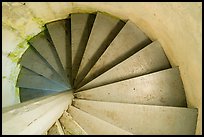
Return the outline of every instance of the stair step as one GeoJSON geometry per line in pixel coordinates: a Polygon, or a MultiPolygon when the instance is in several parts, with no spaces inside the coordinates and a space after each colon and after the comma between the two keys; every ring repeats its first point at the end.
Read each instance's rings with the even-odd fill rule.
{"type": "Polygon", "coordinates": [[[21,103],[32,99],[41,97],[49,95],[53,93],[56,93],[56,91],[46,90],[37,89],[23,88],[20,87],[19,90],[20,94],[19,92],[20,100],[21,103]]]}
{"type": "Polygon", "coordinates": [[[37,52],[46,60],[61,77],[65,79],[66,82],[68,80],[66,76],[66,74],[63,69],[58,56],[56,51],[53,45],[48,41],[44,31],[43,31],[31,39],[29,40],[29,44],[34,47],[37,52]]]}
{"type": "Polygon", "coordinates": [[[132,134],[115,126],[98,118],[91,115],[76,108],[72,106],[69,106],[68,112],[70,113],[73,118],[86,132],[87,133],[91,135],[130,135],[132,134]]]}
{"type": "Polygon", "coordinates": [[[74,135],[87,135],[87,133],[79,126],[77,122],[74,121],[70,114],[65,111],[59,120],[63,128],[65,135],[69,134],[74,135]]]}
{"type": "Polygon", "coordinates": [[[197,116],[198,112],[197,109],[176,107],[158,106],[132,104],[122,103],[114,103],[106,102],[92,101],[75,99],[73,105],[81,110],[112,124],[120,128],[130,132],[134,134],[184,134],[195,134],[195,130],[197,121],[197,116]]]}
{"type": "Polygon", "coordinates": [[[44,26],[47,28],[50,38],[51,39],[54,46],[65,71],[67,73],[67,77],[70,78],[71,76],[71,21],[69,17],[68,19],[60,20],[48,23],[44,26]]]}
{"type": "Polygon", "coordinates": [[[154,105],[167,106],[185,107],[187,106],[185,96],[185,92],[184,90],[182,81],[180,77],[179,70],[178,68],[172,68],[165,70],[161,71],[126,80],[110,84],[87,90],[76,93],[73,95],[77,98],[92,100],[111,102],[129,103],[138,104],[154,105]]]}
{"type": "Polygon", "coordinates": [[[161,70],[170,68],[171,67],[169,62],[159,42],[157,41],[155,41],[153,42],[141,50],[131,56],[122,62],[118,64],[112,68],[102,74],[83,86],[76,91],[80,91],[92,88],[97,87],[108,84],[135,77],[147,74],[161,70]]]}
{"type": "Polygon", "coordinates": [[[55,82],[48,79],[30,70],[22,66],[22,67],[18,76],[17,82],[16,86],[19,87],[26,88],[37,89],[46,90],[59,91],[63,91],[68,89],[60,85],[55,82]]]}
{"type": "Polygon", "coordinates": [[[48,129],[47,135],[64,135],[64,132],[59,121],[57,120],[49,130],[48,129]]]}
{"type": "Polygon", "coordinates": [[[32,46],[30,46],[24,53],[21,58],[20,63],[23,66],[49,79],[57,82],[60,84],[61,84],[66,88],[70,88],[70,85],[61,78],[63,77],[60,77],[58,73],[52,68],[32,46]]]}
{"type": "Polygon", "coordinates": [[[57,125],[55,124],[53,124],[51,128],[47,131],[47,135],[60,135],[58,128],[57,130],[57,125]]]}
{"type": "Polygon", "coordinates": [[[75,14],[71,14],[71,34],[72,52],[72,80],[74,83],[81,61],[81,60],[83,56],[90,33],[95,19],[95,15],[93,14],[77,13],[73,13],[75,14]]]}
{"type": "Polygon", "coordinates": [[[78,87],[80,87],[87,83],[98,76],[111,68],[129,57],[143,48],[147,45],[151,43],[151,41],[135,24],[130,21],[128,21],[115,38],[111,43],[106,50],[100,57],[96,63],[91,69],[85,77],[78,87]]]}
{"type": "Polygon", "coordinates": [[[90,36],[82,59],[81,62],[76,79],[75,83],[75,87],[81,81],[96,62],[106,49],[112,41],[116,36],[120,30],[121,30],[125,23],[119,19],[102,13],[98,12],[96,16],[90,36]]]}

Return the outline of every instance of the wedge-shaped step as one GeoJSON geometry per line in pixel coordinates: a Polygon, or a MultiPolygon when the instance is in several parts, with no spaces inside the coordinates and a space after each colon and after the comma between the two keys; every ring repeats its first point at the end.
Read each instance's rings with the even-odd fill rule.
{"type": "Polygon", "coordinates": [[[67,88],[70,88],[70,85],[66,82],[60,76],[42,57],[31,45],[24,53],[21,58],[20,63],[23,66],[43,76],[49,79],[57,82],[67,88]]]}
{"type": "Polygon", "coordinates": [[[68,111],[75,121],[85,130],[87,134],[92,135],[129,135],[132,134],[115,126],[98,118],[91,115],[72,106],[69,106],[69,107],[68,111]]]}
{"type": "Polygon", "coordinates": [[[178,68],[173,68],[169,69],[146,75],[130,79],[114,83],[87,90],[81,92],[75,93],[75,97],[84,99],[102,101],[110,102],[131,103],[153,105],[169,106],[186,107],[187,103],[186,105],[185,93],[182,82],[179,72],[178,68]]]}
{"type": "Polygon", "coordinates": [[[49,33],[51,39],[59,57],[64,69],[66,72],[68,77],[71,77],[71,21],[69,17],[68,19],[60,20],[48,23],[45,26],[47,29],[49,33]]]}
{"type": "Polygon", "coordinates": [[[86,48],[84,52],[83,58],[82,58],[78,73],[76,78],[75,85],[79,85],[78,84],[85,76],[92,67],[103,53],[112,41],[113,40],[124,25],[125,23],[119,19],[105,14],[99,12],[98,14],[97,12],[96,18],[93,25],[86,48]]]}
{"type": "Polygon", "coordinates": [[[57,120],[53,125],[48,131],[47,134],[50,135],[64,135],[64,132],[61,125],[59,121],[57,120]]]}
{"type": "Polygon", "coordinates": [[[67,80],[67,79],[65,71],[64,71],[59,59],[59,58],[56,51],[54,47],[47,39],[44,31],[43,31],[37,35],[30,40],[29,39],[29,44],[33,46],[36,50],[53,68],[61,77],[65,79],[66,82],[67,80]]]}
{"type": "Polygon", "coordinates": [[[128,21],[122,29],[111,43],[106,50],[101,56],[94,66],[91,69],[84,79],[78,87],[82,86],[98,76],[111,68],[129,57],[147,45],[151,43],[151,41],[135,24],[130,21],[128,21]]]}
{"type": "Polygon", "coordinates": [[[87,133],[79,126],[77,122],[74,121],[70,114],[65,111],[62,116],[61,116],[59,120],[62,126],[63,130],[66,136],[67,135],[69,134],[74,135],[87,135],[87,133]]]}
{"type": "Polygon", "coordinates": [[[71,14],[71,34],[72,52],[72,80],[74,83],[76,75],[78,71],[84,52],[92,27],[95,19],[95,15],[93,14],[87,14],[73,13],[75,14],[71,14]]]}
{"type": "Polygon", "coordinates": [[[56,91],[63,91],[68,89],[66,88],[61,85],[60,85],[56,82],[50,80],[30,70],[22,66],[22,67],[18,76],[17,82],[16,86],[19,87],[35,89],[49,90],[56,91]]]}
{"type": "Polygon", "coordinates": [[[56,93],[56,91],[44,90],[37,89],[23,88],[19,88],[20,101],[23,102],[36,98],[42,97],[48,95],[53,94],[51,93],[56,93]]]}
{"type": "Polygon", "coordinates": [[[85,85],[78,89],[78,91],[84,90],[100,86],[112,83],[131,78],[143,75],[161,70],[166,69],[171,67],[169,62],[159,42],[158,41],[154,41],[154,42],[150,44],[136,53],[131,56],[122,62],[118,64],[104,73],[97,77],[96,78],[85,85]]]}
{"type": "Polygon", "coordinates": [[[120,128],[128,131],[134,134],[187,134],[185,135],[191,134],[195,134],[195,130],[197,121],[197,109],[185,108],[176,107],[158,106],[132,104],[122,103],[115,103],[95,101],[81,100],[75,100],[73,104],[74,104],[75,107],[79,108],[79,109],[99,118],[112,124],[120,128]]]}

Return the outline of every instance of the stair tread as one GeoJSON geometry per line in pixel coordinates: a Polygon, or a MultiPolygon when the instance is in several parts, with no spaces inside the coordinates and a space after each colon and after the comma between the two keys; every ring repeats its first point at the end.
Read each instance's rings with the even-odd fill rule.
{"type": "Polygon", "coordinates": [[[84,52],[92,27],[95,19],[95,15],[94,14],[78,13],[75,13],[71,14],[71,35],[72,59],[72,81],[75,81],[75,78],[77,74],[84,52]]]}
{"type": "Polygon", "coordinates": [[[82,91],[74,94],[76,98],[92,100],[111,102],[129,103],[138,104],[154,105],[167,106],[185,107],[187,106],[185,96],[185,92],[184,90],[182,81],[180,77],[179,70],[178,68],[170,68],[172,69],[168,69],[161,71],[133,78],[110,84],[87,90],[82,91]]]}
{"type": "Polygon", "coordinates": [[[47,135],[65,135],[63,130],[59,121],[57,120],[47,132],[47,135]]]}
{"type": "Polygon", "coordinates": [[[59,83],[60,84],[62,84],[66,87],[70,88],[70,87],[67,82],[64,81],[64,79],[62,79],[56,71],[44,60],[39,53],[37,53],[33,47],[29,47],[24,53],[21,58],[20,63],[23,66],[43,76],[51,80],[53,80],[59,83]]]}
{"type": "Polygon", "coordinates": [[[36,35],[36,36],[29,40],[29,44],[34,47],[37,52],[49,63],[58,74],[66,80],[67,80],[66,74],[63,69],[57,54],[55,49],[54,47],[47,39],[44,31],[42,31],[42,32],[36,35]]]}
{"type": "Polygon", "coordinates": [[[20,100],[21,103],[32,99],[41,97],[46,96],[51,94],[56,93],[56,91],[46,90],[37,89],[23,88],[20,87],[19,90],[20,94],[19,92],[20,100]]]}
{"type": "Polygon", "coordinates": [[[147,74],[161,70],[166,69],[171,67],[169,62],[159,42],[157,41],[155,41],[150,44],[136,53],[131,56],[122,62],[118,64],[112,68],[102,74],[86,84],[77,90],[78,91],[84,90],[112,83],[131,78],[147,74]]]}
{"type": "Polygon", "coordinates": [[[32,71],[22,66],[22,67],[19,73],[16,86],[19,87],[35,89],[49,90],[56,91],[60,91],[67,90],[67,88],[65,88],[62,86],[53,81],[50,80],[32,71]]]}
{"type": "Polygon", "coordinates": [[[102,13],[98,12],[95,19],[92,30],[91,31],[84,53],[78,72],[77,76],[75,81],[76,85],[81,81],[95,63],[106,49],[124,25],[124,22],[119,19],[102,13]]]}
{"type": "Polygon", "coordinates": [[[87,83],[92,79],[93,79],[111,68],[129,57],[146,46],[147,45],[151,43],[151,41],[135,24],[130,21],[128,21],[115,38],[108,47],[104,53],[103,53],[95,64],[88,73],[80,84],[79,86],[87,83]]]}
{"type": "Polygon", "coordinates": [[[68,134],[75,135],[87,135],[87,134],[80,126],[76,121],[74,121],[70,114],[65,111],[62,116],[61,116],[59,120],[62,126],[66,136],[68,134]]]}
{"type": "Polygon", "coordinates": [[[65,20],[60,20],[48,23],[45,25],[49,33],[50,38],[52,41],[58,55],[62,65],[63,65],[63,67],[66,72],[68,77],[71,77],[71,43],[71,32],[70,23],[70,19],[63,19],[65,20]]]}
{"type": "Polygon", "coordinates": [[[90,101],[86,100],[74,99],[73,105],[79,109],[110,123],[120,128],[130,132],[134,134],[195,134],[195,130],[197,121],[197,113],[198,113],[197,109],[191,108],[173,107],[165,106],[143,105],[134,104],[120,103],[103,102],[97,101],[90,101]]]}
{"type": "Polygon", "coordinates": [[[132,134],[115,126],[111,124],[89,114],[76,108],[77,107],[70,106],[69,107],[68,111],[76,122],[85,130],[87,134],[94,135],[111,135],[129,135],[132,134]]]}

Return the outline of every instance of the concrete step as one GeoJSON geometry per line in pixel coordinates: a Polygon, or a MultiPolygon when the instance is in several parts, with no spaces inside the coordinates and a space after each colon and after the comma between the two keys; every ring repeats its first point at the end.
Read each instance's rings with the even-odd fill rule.
{"type": "Polygon", "coordinates": [[[83,91],[73,94],[77,98],[84,99],[101,101],[110,102],[114,102],[127,103],[138,104],[153,105],[166,106],[185,107],[187,106],[185,96],[185,92],[184,90],[182,81],[180,77],[179,70],[178,68],[170,68],[172,69],[168,69],[154,73],[149,74],[134,78],[114,83],[83,91]]]}
{"type": "Polygon", "coordinates": [[[76,13],[72,14],[71,15],[71,36],[72,54],[72,81],[74,82],[81,62],[82,56],[83,58],[84,51],[86,47],[87,42],[92,28],[95,18],[96,15],[94,14],[76,13]]]}
{"type": "Polygon", "coordinates": [[[49,35],[50,38],[55,48],[60,60],[62,65],[63,65],[63,69],[64,69],[66,73],[68,78],[71,78],[71,21],[69,17],[68,19],[60,20],[48,23],[44,26],[47,28],[49,35]]]}
{"type": "Polygon", "coordinates": [[[61,125],[59,121],[57,120],[47,132],[47,135],[65,135],[64,130],[63,130],[61,125]]]}
{"type": "Polygon", "coordinates": [[[61,116],[59,120],[61,124],[64,131],[65,135],[71,134],[72,135],[87,135],[87,134],[80,126],[76,121],[74,121],[70,114],[65,111],[62,116],[61,116]]]}
{"type": "Polygon", "coordinates": [[[59,58],[55,49],[53,45],[48,41],[44,31],[42,31],[42,32],[36,35],[36,36],[29,40],[29,44],[34,47],[37,52],[51,65],[49,66],[52,66],[55,71],[67,82],[68,80],[61,64],[59,58]]]}
{"type": "Polygon", "coordinates": [[[27,68],[51,80],[58,82],[58,83],[63,85],[66,88],[70,88],[70,85],[66,82],[64,80],[48,63],[45,60],[31,45],[24,53],[21,58],[19,63],[26,68],[27,68]]]}
{"type": "Polygon", "coordinates": [[[36,51],[47,61],[50,65],[64,80],[65,81],[67,82],[68,80],[66,76],[66,74],[63,69],[62,64],[61,64],[58,56],[56,51],[54,47],[47,39],[46,35],[44,31],[42,31],[42,32],[38,34],[34,37],[31,39],[30,39],[28,43],[35,48],[36,51]]]}
{"type": "Polygon", "coordinates": [[[117,18],[98,12],[92,28],[86,48],[84,52],[83,58],[82,58],[81,62],[76,79],[75,83],[75,87],[81,81],[96,62],[116,36],[121,29],[124,25],[124,22],[117,18]]]}
{"type": "Polygon", "coordinates": [[[97,87],[127,79],[132,78],[143,75],[162,70],[170,68],[171,66],[159,42],[155,41],[150,44],[144,48],[134,54],[125,60],[115,66],[102,74],[83,86],[76,91],[80,91],[92,88],[97,87]]]}
{"type": "Polygon", "coordinates": [[[195,134],[195,130],[197,121],[197,116],[198,112],[197,109],[191,108],[174,107],[147,105],[130,104],[124,103],[112,103],[108,102],[92,101],[75,99],[73,105],[83,111],[87,112],[87,113],[112,124],[120,128],[130,132],[134,134],[154,134],[161,135],[163,134],[168,135],[172,135],[181,134],[186,135],[195,134]]]}
{"type": "Polygon", "coordinates": [[[22,66],[22,67],[18,76],[17,82],[16,86],[19,87],[25,88],[38,89],[44,90],[59,91],[63,91],[68,89],[66,88],[54,81],[52,81],[44,77],[43,76],[36,73],[22,66]]]}
{"type": "Polygon", "coordinates": [[[69,106],[69,107],[68,111],[76,122],[90,135],[130,135],[132,134],[115,126],[98,118],[91,115],[72,106],[69,106]]]}
{"type": "Polygon", "coordinates": [[[22,102],[29,101],[29,100],[45,96],[55,93],[56,93],[56,91],[46,90],[37,89],[23,88],[20,87],[19,90],[19,95],[21,104],[22,102]]]}
{"type": "Polygon", "coordinates": [[[140,50],[146,46],[151,43],[151,41],[135,24],[130,21],[128,21],[115,38],[108,47],[104,53],[103,53],[95,64],[88,73],[83,80],[78,86],[79,87],[80,87],[87,83],[101,74],[105,72],[119,63],[123,61],[140,50]]]}

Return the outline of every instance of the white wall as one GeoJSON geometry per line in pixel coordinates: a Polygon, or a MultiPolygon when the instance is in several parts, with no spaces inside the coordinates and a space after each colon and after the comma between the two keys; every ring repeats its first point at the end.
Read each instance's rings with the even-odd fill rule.
{"type": "Polygon", "coordinates": [[[179,66],[186,93],[188,107],[194,107],[199,109],[198,123],[196,133],[201,135],[202,131],[202,89],[202,79],[201,75],[202,71],[202,42],[201,38],[202,32],[201,33],[202,25],[202,3],[123,3],[125,2],[109,3],[85,3],[81,2],[77,3],[40,3],[36,2],[22,3],[2,3],[3,15],[3,36],[3,49],[2,47],[3,71],[2,82],[3,86],[2,107],[18,103],[18,96],[16,96],[15,85],[18,69],[16,69],[16,61],[27,47],[24,40],[27,39],[41,31],[43,23],[62,18],[66,18],[69,13],[74,12],[92,12],[97,10],[107,12],[122,19],[130,19],[140,28],[153,40],[158,39],[162,45],[170,61],[173,66],[179,66]],[[8,57],[9,52],[13,53],[8,57]]]}

